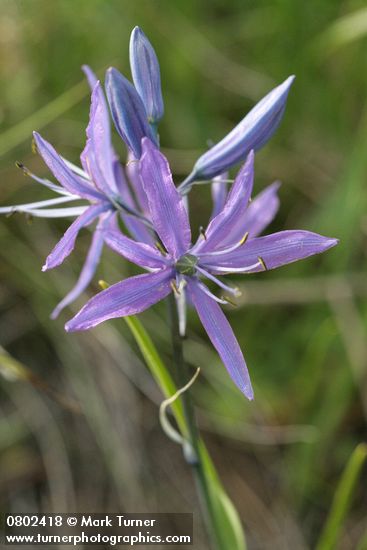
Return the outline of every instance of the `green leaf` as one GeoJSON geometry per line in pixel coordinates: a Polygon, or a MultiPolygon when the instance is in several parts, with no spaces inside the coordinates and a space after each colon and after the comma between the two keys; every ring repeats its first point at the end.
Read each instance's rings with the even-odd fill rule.
{"type": "Polygon", "coordinates": [[[347,464],[337,487],[329,514],[315,550],[332,550],[337,544],[339,534],[342,528],[343,523],[348,512],[356,485],[363,465],[367,457],[367,445],[363,443],[357,446],[351,456],[347,464]]]}
{"type": "MultiPolygon", "coordinates": [[[[210,512],[212,516],[212,522],[215,527],[218,550],[246,550],[245,538],[239,516],[233,504],[227,495],[220,481],[212,461],[202,440],[199,441],[200,457],[210,496],[210,512]]],[[[124,318],[145,360],[150,371],[165,397],[169,398],[177,392],[177,388],[167,368],[161,359],[155,346],[142,324],[134,315],[124,318]]],[[[181,401],[177,399],[171,403],[172,410],[179,428],[183,437],[187,437],[188,431],[181,401]]]]}
{"type": "Polygon", "coordinates": [[[200,441],[200,455],[208,486],[210,491],[213,517],[217,532],[217,536],[221,549],[226,550],[230,548],[234,550],[246,550],[246,546],[245,537],[240,519],[237,511],[232,502],[226,493],[221,483],[212,461],[204,443],[200,441]]]}

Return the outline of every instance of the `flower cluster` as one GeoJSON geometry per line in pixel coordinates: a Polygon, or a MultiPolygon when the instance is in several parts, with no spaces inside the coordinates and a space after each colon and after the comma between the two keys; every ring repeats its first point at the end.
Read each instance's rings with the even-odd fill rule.
{"type": "Polygon", "coordinates": [[[150,42],[137,26],[132,32],[130,44],[130,61],[133,84],[114,68],[107,69],[105,85],[107,103],[102,86],[90,68],[84,67],[92,92],[86,145],[81,155],[81,167],[77,167],[60,156],[51,145],[38,134],[34,133],[36,148],[59,184],[39,178],[21,166],[34,179],[57,193],[60,197],[40,202],[0,208],[0,213],[19,211],[42,217],[72,217],[76,218],[47,258],[43,270],[51,269],[61,264],[72,251],[79,231],[96,222],[89,251],[77,283],[52,313],[53,318],[84,291],[94,276],[104,244],[148,272],[122,281],[97,294],[66,325],[66,331],[86,330],[108,319],[139,313],[174,292],[177,302],[181,334],[185,334],[187,297],[196,309],[203,325],[235,384],[251,400],[253,393],[246,365],[241,350],[229,324],[219,305],[230,303],[230,296],[239,292],[218,277],[232,273],[253,273],[275,268],[324,251],[336,244],[337,240],[306,231],[285,231],[265,236],[259,236],[276,214],[279,204],[277,183],[271,185],[253,200],[254,153],[270,139],[281,121],[293,76],[289,78],[263,98],[231,132],[199,158],[187,178],[176,188],[167,160],[159,149],[158,124],[164,113],[158,60],[150,42]],[[185,197],[197,181],[212,180],[213,211],[209,224],[196,241],[193,245],[185,197]],[[112,147],[109,110],[117,130],[127,147],[128,161],[124,169],[112,147]],[[245,161],[228,192],[226,171],[241,161],[245,161]],[[202,279],[214,282],[226,294],[217,298],[202,279]]]}

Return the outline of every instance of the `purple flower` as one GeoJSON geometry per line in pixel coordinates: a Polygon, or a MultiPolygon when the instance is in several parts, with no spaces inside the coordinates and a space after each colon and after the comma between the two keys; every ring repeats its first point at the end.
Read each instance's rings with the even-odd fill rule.
{"type": "Polygon", "coordinates": [[[180,186],[181,192],[188,192],[192,182],[196,180],[209,179],[220,174],[246,158],[250,150],[258,151],[270,139],[278,127],[283,116],[290,87],[295,77],[291,76],[280,85],[267,94],[244,118],[237,126],[218,143],[212,147],[198,159],[191,173],[180,186]]]}
{"type": "MultiPolygon", "coordinates": [[[[139,27],[134,27],[130,40],[130,62],[134,85],[113,67],[106,72],[106,91],[114,123],[118,132],[135,159],[141,159],[141,140],[146,136],[159,147],[157,125],[163,114],[164,109],[161,88],[160,70],[157,57],[148,39],[139,27]]],[[[291,76],[265,96],[230,133],[197,160],[192,171],[179,187],[180,194],[188,194],[194,181],[210,179],[220,175],[247,157],[250,150],[258,150],[270,139],[279,125],[284,113],[289,90],[295,77],[291,76]]]]}
{"type": "MultiPolygon", "coordinates": [[[[105,238],[110,247],[130,261],[146,269],[149,273],[135,276],[113,285],[92,298],[66,326],[67,331],[87,330],[108,319],[136,314],[165,298],[170,292],[174,291],[182,315],[186,293],[194,306],[212,342],[234,382],[250,400],[254,397],[246,365],[241,350],[229,324],[218,304],[229,303],[226,299],[215,296],[203,282],[202,277],[211,280],[227,293],[236,295],[239,291],[225,283],[216,276],[231,273],[252,273],[274,268],[324,251],[337,244],[337,240],[306,231],[285,231],[262,237],[257,236],[276,212],[278,201],[276,197],[277,185],[272,185],[249,204],[253,185],[253,151],[249,154],[234,183],[221,210],[210,222],[206,230],[193,247],[191,243],[191,234],[188,217],[182,198],[175,188],[167,161],[150,140],[144,138],[142,144],[141,175],[148,202],[152,223],[162,245],[157,248],[145,243],[135,241],[115,231],[107,231],[105,238]]],[[[182,317],[181,328],[184,322],[182,317]]]]}
{"type": "Polygon", "coordinates": [[[130,44],[130,62],[134,85],[117,70],[113,68],[108,69],[106,76],[106,91],[114,123],[118,132],[136,160],[141,157],[141,141],[143,137],[148,137],[158,145],[157,125],[164,112],[163,101],[161,89],[160,72],[158,60],[153,48],[145,35],[139,27],[135,27],[131,33],[130,44]]]}
{"type": "Polygon", "coordinates": [[[144,104],[149,123],[153,125],[157,124],[164,114],[164,110],[161,86],[160,71],[158,59],[152,46],[144,33],[139,27],[135,27],[131,33],[130,44],[130,65],[134,84],[137,91],[144,104]]]}
{"type": "Polygon", "coordinates": [[[76,285],[53,311],[52,318],[56,318],[62,309],[78,297],[88,285],[93,277],[99,262],[104,242],[105,230],[117,229],[117,217],[121,217],[133,237],[143,241],[152,242],[151,234],[142,215],[137,211],[139,207],[132,197],[120,164],[111,144],[109,114],[103,91],[93,72],[86,66],[84,70],[93,89],[86,145],[81,155],[82,168],[77,167],[60,156],[50,144],[35,132],[34,138],[37,149],[48,167],[61,185],[57,185],[33,175],[21,165],[24,171],[34,179],[57,193],[61,197],[32,203],[0,208],[0,213],[23,212],[36,217],[72,217],[76,218],[49,255],[43,267],[43,271],[59,266],[73,250],[79,231],[97,221],[88,254],[76,285]],[[75,203],[70,207],[63,207],[68,203],[75,203]],[[52,207],[63,205],[60,209],[52,207]]]}
{"type": "Polygon", "coordinates": [[[150,125],[149,126],[148,116],[141,98],[132,84],[115,68],[108,68],[106,75],[106,81],[105,85],[112,116],[116,129],[125,143],[136,159],[139,159],[141,155],[141,141],[143,137],[148,137],[156,142],[156,138],[150,125]]]}

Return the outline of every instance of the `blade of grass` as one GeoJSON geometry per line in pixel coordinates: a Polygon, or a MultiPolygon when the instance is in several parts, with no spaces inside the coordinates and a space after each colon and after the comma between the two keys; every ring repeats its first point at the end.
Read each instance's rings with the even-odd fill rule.
{"type": "Polygon", "coordinates": [[[313,49],[319,53],[320,57],[325,58],[340,48],[352,42],[362,38],[367,34],[367,8],[363,8],[347,14],[341,18],[333,22],[320,36],[315,39],[313,49]]]}
{"type": "Polygon", "coordinates": [[[337,487],[329,514],[315,550],[332,550],[336,546],[342,526],[349,509],[356,485],[364,463],[367,458],[367,444],[363,443],[357,446],[351,456],[347,464],[337,487]]]}
{"type": "MultiPolygon", "coordinates": [[[[152,375],[166,398],[170,397],[176,393],[177,389],[171,376],[162,361],[150,337],[139,320],[134,316],[124,318],[143,356],[152,375]]],[[[183,436],[187,437],[187,429],[184,417],[182,403],[177,399],[172,405],[172,409],[179,428],[183,436]]]]}
{"type": "Polygon", "coordinates": [[[29,139],[33,130],[42,128],[70,109],[90,93],[86,83],[84,79],[83,80],[54,99],[25,119],[0,134],[0,156],[4,155],[20,144],[25,140],[29,139]]]}
{"type": "MultiPolygon", "coordinates": [[[[202,440],[200,440],[199,449],[205,475],[208,484],[217,533],[221,550],[226,550],[230,548],[234,550],[246,550],[245,538],[239,516],[234,506],[224,490],[222,486],[212,461],[202,440]]],[[[143,326],[136,317],[133,316],[124,318],[146,362],[149,369],[164,395],[168,398],[175,394],[177,390],[176,386],[169,372],[161,359],[157,350],[151,339],[143,326]]],[[[176,399],[171,405],[175,418],[182,435],[186,438],[188,431],[182,405],[180,401],[176,399]]]]}

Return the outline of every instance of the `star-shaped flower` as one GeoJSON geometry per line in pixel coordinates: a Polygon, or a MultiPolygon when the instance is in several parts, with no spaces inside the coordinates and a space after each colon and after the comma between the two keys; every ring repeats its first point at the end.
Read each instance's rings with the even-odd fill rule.
{"type": "Polygon", "coordinates": [[[147,137],[142,142],[142,155],[140,163],[141,176],[154,229],[162,244],[158,248],[129,238],[117,231],[107,231],[105,239],[109,246],[127,259],[149,271],[117,283],[92,298],[66,326],[66,331],[77,331],[89,329],[108,319],[132,315],[141,312],[174,292],[181,306],[186,293],[196,309],[203,325],[234,382],[250,400],[254,397],[243,354],[228,322],[218,303],[228,303],[226,299],[216,297],[203,282],[203,277],[211,280],[228,293],[237,294],[237,290],[224,283],[218,276],[233,273],[251,273],[275,268],[320,253],[337,244],[337,240],[306,231],[284,231],[262,237],[257,236],[271,220],[278,207],[277,185],[272,185],[251,202],[254,172],[253,168],[254,156],[252,150],[237,176],[223,206],[194,245],[191,244],[191,233],[188,216],[183,200],[174,184],[167,160],[147,137]]]}
{"type": "MultiPolygon", "coordinates": [[[[135,201],[131,193],[121,166],[111,143],[109,112],[101,85],[89,68],[84,68],[93,90],[91,99],[90,118],[87,130],[87,143],[81,155],[81,169],[60,156],[50,143],[34,131],[34,140],[36,148],[60,185],[55,184],[34,175],[21,165],[26,174],[57,193],[61,197],[32,203],[0,208],[0,213],[24,212],[32,216],[53,218],[60,217],[76,217],[47,258],[42,271],[58,267],[73,250],[79,231],[97,221],[88,254],[76,285],[64,298],[52,313],[52,318],[56,318],[62,309],[76,299],[85,289],[93,277],[99,263],[104,241],[105,230],[115,226],[119,215],[132,236],[143,241],[152,242],[151,233],[148,228],[149,223],[144,216],[139,201],[135,201]],[[75,203],[79,206],[63,207],[66,203],[75,203]],[[80,205],[81,199],[85,204],[80,205]]],[[[132,167],[128,169],[130,177],[136,182],[137,189],[140,185],[140,177],[136,172],[136,168],[132,167]]]]}
{"type": "MultiPolygon", "coordinates": [[[[87,130],[87,144],[81,156],[82,168],[77,167],[58,155],[52,146],[35,132],[34,137],[37,148],[49,168],[61,185],[56,185],[29,172],[23,165],[19,164],[26,174],[57,193],[61,197],[30,203],[0,208],[0,213],[23,212],[36,217],[77,217],[46,260],[43,270],[59,266],[73,249],[79,230],[97,221],[91,245],[77,283],[54,310],[51,317],[55,319],[62,309],[76,299],[85,289],[92,279],[99,263],[104,241],[105,231],[116,223],[118,217],[122,218],[126,229],[133,238],[148,243],[152,243],[151,232],[146,228],[149,223],[149,212],[146,195],[140,178],[139,165],[142,138],[147,137],[159,146],[158,124],[164,113],[159,64],[154,49],[140,27],[134,27],[130,41],[130,62],[133,84],[113,67],[108,70],[106,76],[106,91],[114,123],[128,150],[128,161],[125,171],[132,189],[131,193],[123,170],[111,145],[109,113],[101,86],[92,70],[88,66],[83,67],[92,90],[92,100],[89,124],[87,130]],[[80,200],[86,201],[90,206],[80,205],[80,200]],[[69,202],[74,206],[66,206],[69,202]]],[[[250,149],[259,149],[270,139],[279,124],[284,112],[288,93],[294,77],[290,77],[261,100],[228,135],[198,159],[191,173],[178,189],[186,195],[196,181],[214,178],[246,157],[250,149]]],[[[216,198],[216,182],[213,183],[213,196],[217,207],[225,197],[225,185],[219,185],[216,198]]]]}

